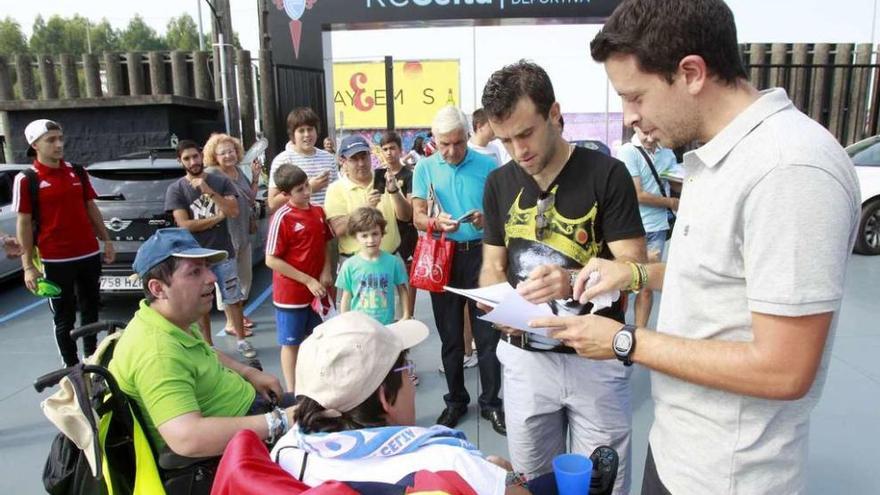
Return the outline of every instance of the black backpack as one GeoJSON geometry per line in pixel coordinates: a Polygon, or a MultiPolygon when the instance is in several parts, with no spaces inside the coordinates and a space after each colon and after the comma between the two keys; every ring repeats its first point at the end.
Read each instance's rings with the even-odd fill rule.
{"type": "MultiPolygon", "coordinates": [[[[33,244],[36,246],[40,228],[39,201],[38,202],[39,186],[39,179],[36,172],[33,168],[29,168],[22,171],[22,173],[28,180],[28,187],[30,195],[31,210],[33,234],[33,244]]],[[[83,192],[83,198],[85,204],[88,200],[86,185],[88,181],[87,174],[84,167],[80,165],[71,164],[74,171],[81,181],[83,192]]]]}

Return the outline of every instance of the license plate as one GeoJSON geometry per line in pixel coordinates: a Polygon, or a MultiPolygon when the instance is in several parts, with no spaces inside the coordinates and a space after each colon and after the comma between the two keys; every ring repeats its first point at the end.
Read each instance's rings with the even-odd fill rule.
{"type": "Polygon", "coordinates": [[[129,277],[119,276],[102,276],[100,279],[100,289],[103,291],[133,291],[142,289],[142,285],[137,281],[132,281],[129,277]]]}

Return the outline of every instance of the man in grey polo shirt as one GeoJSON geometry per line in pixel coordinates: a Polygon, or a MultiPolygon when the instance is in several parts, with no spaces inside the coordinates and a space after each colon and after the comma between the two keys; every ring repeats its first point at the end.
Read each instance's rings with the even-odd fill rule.
{"type": "Polygon", "coordinates": [[[645,287],[663,291],[656,333],[592,315],[531,322],[535,325],[556,327],[552,334],[588,358],[636,362],[651,369],[655,416],[651,431],[642,493],[752,494],[805,492],[809,415],[821,395],[843,291],[847,260],[854,242],[859,212],[859,188],[852,164],[840,146],[828,132],[796,109],[781,88],[760,92],[749,84],[738,52],[733,14],[721,0],[624,0],[591,43],[592,58],[604,64],[611,83],[623,99],[624,120],[670,149],[695,141],[704,145],[684,156],[685,182],[667,264],[634,265],[593,258],[574,281],[574,294],[583,301],[608,290],[645,287]],[[584,291],[585,280],[596,271],[600,282],[584,291]]]}

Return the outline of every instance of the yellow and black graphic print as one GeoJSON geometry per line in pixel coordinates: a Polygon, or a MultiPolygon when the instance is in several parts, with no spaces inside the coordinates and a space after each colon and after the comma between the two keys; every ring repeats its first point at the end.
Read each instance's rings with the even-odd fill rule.
{"type": "MultiPolygon", "coordinates": [[[[592,258],[598,256],[602,246],[596,239],[595,230],[595,225],[598,208],[595,202],[584,216],[577,218],[567,218],[560,214],[556,208],[555,203],[543,213],[548,222],[541,241],[537,241],[536,230],[537,204],[529,208],[523,208],[520,204],[523,188],[517,195],[508,212],[508,217],[505,226],[505,244],[509,246],[511,239],[520,239],[546,245],[566,256],[580,265],[584,265],[592,258]]],[[[558,184],[551,189],[550,194],[555,195],[558,188],[558,184]]]]}

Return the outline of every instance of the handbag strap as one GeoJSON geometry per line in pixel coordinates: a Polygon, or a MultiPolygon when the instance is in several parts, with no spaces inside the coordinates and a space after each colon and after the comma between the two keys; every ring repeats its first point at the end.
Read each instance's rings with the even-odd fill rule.
{"type": "MultiPolygon", "coordinates": [[[[434,226],[436,219],[432,217],[429,219],[427,228],[426,232],[426,236],[433,239],[434,230],[434,226]]],[[[440,232],[440,241],[445,243],[446,239],[446,232],[442,230],[440,232]]]]}
{"type": "MultiPolygon", "coordinates": [[[[665,198],[667,197],[664,186],[656,169],[652,160],[646,151],[642,146],[634,146],[641,154],[646,161],[659,188],[661,196],[665,198]]],[[[676,215],[670,208],[666,208],[669,214],[675,219],[676,215]]]]}

